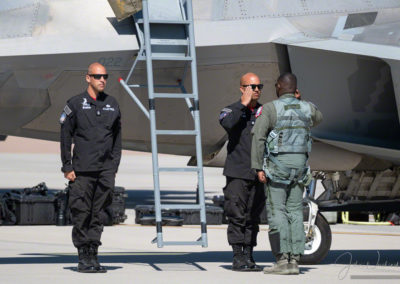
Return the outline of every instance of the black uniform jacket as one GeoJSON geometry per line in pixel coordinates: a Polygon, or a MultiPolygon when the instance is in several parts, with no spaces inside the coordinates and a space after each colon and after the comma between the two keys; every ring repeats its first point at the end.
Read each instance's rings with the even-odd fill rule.
{"type": "Polygon", "coordinates": [[[68,172],[73,170],[78,172],[99,171],[109,169],[113,169],[117,172],[121,156],[121,137],[120,110],[117,101],[111,96],[101,93],[98,96],[96,101],[85,91],[85,92],[68,100],[60,119],[61,127],[61,148],[62,172],[68,172]],[[72,140],[74,144],[73,154],[71,158],[71,150],[72,140]]]}
{"type": "Polygon", "coordinates": [[[256,179],[256,174],[255,170],[251,169],[251,130],[255,123],[256,115],[259,116],[261,104],[257,104],[253,111],[243,105],[238,101],[226,107],[221,111],[219,119],[220,123],[227,132],[228,133],[229,141],[227,147],[227,156],[224,168],[223,175],[231,177],[252,180],[256,179]]]}

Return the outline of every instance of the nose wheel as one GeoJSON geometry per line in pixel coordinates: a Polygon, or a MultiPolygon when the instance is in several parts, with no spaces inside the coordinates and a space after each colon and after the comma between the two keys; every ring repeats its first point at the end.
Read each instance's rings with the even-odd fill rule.
{"type": "Polygon", "coordinates": [[[332,234],[328,223],[322,215],[318,213],[316,218],[315,225],[312,230],[312,233],[307,236],[306,239],[304,255],[303,254],[300,260],[300,263],[305,264],[317,264],[321,262],[326,256],[329,252],[332,240],[332,234]]]}

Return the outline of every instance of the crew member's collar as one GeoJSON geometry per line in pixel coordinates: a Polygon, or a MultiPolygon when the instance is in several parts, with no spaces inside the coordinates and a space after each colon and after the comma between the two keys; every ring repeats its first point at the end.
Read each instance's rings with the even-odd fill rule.
{"type": "Polygon", "coordinates": [[[284,98],[296,97],[295,96],[295,94],[293,93],[284,93],[286,94],[282,94],[279,98],[279,99],[284,98]]]}
{"type": "Polygon", "coordinates": [[[85,92],[86,97],[95,102],[98,101],[103,101],[104,99],[104,92],[100,92],[97,96],[98,97],[94,98],[89,94],[87,90],[85,92]]]}

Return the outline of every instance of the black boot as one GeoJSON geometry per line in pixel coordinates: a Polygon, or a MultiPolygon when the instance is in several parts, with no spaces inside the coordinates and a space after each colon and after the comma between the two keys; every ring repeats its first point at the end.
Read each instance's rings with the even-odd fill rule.
{"type": "Polygon", "coordinates": [[[260,271],[262,270],[260,266],[256,265],[256,264],[253,258],[253,246],[247,245],[245,245],[243,251],[245,260],[247,265],[251,271],[260,271]]]}
{"type": "Polygon", "coordinates": [[[98,261],[98,256],[97,258],[98,252],[98,245],[94,244],[91,244],[89,247],[89,254],[91,263],[99,273],[103,273],[107,272],[107,271],[106,267],[102,266],[98,261]]]}
{"type": "Polygon", "coordinates": [[[236,245],[232,245],[233,253],[233,257],[232,270],[235,271],[251,271],[245,260],[245,258],[243,252],[243,247],[242,245],[234,244],[236,245]]]}
{"type": "Polygon", "coordinates": [[[96,273],[97,271],[96,269],[91,262],[91,260],[89,254],[89,247],[87,246],[83,246],[78,248],[78,254],[79,260],[78,264],[77,271],[83,273],[96,273]]]}

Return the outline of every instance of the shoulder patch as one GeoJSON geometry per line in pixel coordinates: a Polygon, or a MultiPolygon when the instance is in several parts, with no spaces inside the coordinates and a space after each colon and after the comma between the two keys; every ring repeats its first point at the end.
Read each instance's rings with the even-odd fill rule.
{"type": "Polygon", "coordinates": [[[256,113],[255,116],[256,118],[260,116],[262,114],[263,106],[262,106],[258,108],[256,113]]]}
{"type": "Polygon", "coordinates": [[[224,118],[230,113],[232,112],[232,110],[228,108],[224,108],[223,110],[222,108],[220,115],[219,114],[219,119],[220,121],[224,118]]]}
{"type": "Polygon", "coordinates": [[[65,113],[68,117],[72,112],[72,111],[67,104],[64,108],[64,112],[62,113],[65,113]]]}
{"type": "Polygon", "coordinates": [[[220,121],[228,115],[228,112],[221,112],[219,116],[219,119],[220,121]]]}
{"type": "Polygon", "coordinates": [[[67,116],[68,115],[64,112],[66,111],[63,111],[59,120],[60,124],[63,124],[64,123],[67,116]]]}

